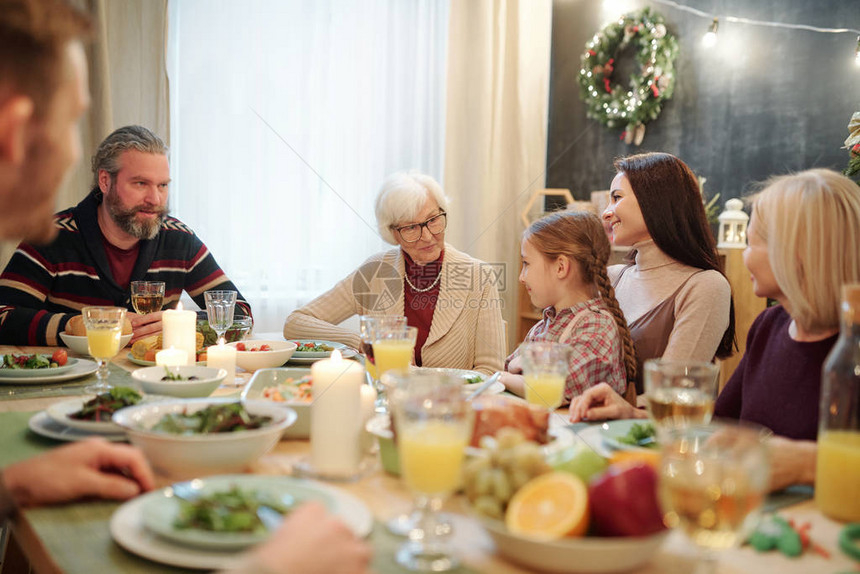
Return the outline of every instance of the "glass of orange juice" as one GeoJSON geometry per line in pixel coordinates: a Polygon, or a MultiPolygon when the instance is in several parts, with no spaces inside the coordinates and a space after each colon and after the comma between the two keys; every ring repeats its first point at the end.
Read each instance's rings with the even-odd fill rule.
{"type": "Polygon", "coordinates": [[[462,390],[462,380],[452,376],[435,373],[414,372],[397,378],[392,399],[401,475],[407,486],[415,495],[421,518],[418,528],[419,536],[410,535],[408,540],[396,553],[396,561],[410,570],[440,572],[455,568],[460,563],[437,533],[438,511],[444,499],[460,486],[462,465],[472,432],[473,412],[462,390]]]}
{"type": "Polygon", "coordinates": [[[571,350],[569,346],[563,344],[551,342],[531,342],[522,344],[519,349],[522,365],[525,388],[525,397],[528,402],[552,410],[558,408],[562,404],[564,397],[565,384],[569,369],[569,358],[571,350]]]}
{"type": "Polygon", "coordinates": [[[407,370],[412,362],[418,330],[405,324],[380,324],[375,329],[372,346],[377,376],[381,382],[379,396],[381,397],[376,410],[383,413],[387,412],[388,399],[385,390],[385,374],[389,372],[407,370]]]}
{"type": "Polygon", "coordinates": [[[98,367],[96,374],[98,383],[88,386],[85,391],[97,394],[108,391],[111,387],[107,380],[109,372],[108,363],[119,351],[123,326],[126,315],[126,309],[118,307],[89,306],[82,309],[82,316],[86,331],[89,354],[96,360],[98,367]]]}
{"type": "Polygon", "coordinates": [[[365,357],[365,368],[377,391],[377,401],[375,407],[377,412],[386,412],[386,404],[384,400],[384,389],[380,388],[379,374],[376,367],[373,346],[376,336],[377,330],[381,329],[400,328],[407,326],[407,318],[403,316],[379,316],[361,315],[359,319],[360,323],[360,343],[359,352],[365,357]]]}

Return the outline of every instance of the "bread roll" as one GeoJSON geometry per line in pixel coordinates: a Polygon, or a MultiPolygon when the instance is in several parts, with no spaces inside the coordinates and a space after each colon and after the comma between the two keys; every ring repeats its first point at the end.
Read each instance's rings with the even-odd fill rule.
{"type": "Polygon", "coordinates": [[[70,335],[77,336],[86,336],[86,329],[84,325],[83,320],[81,315],[75,315],[66,323],[65,332],[70,335]]]}

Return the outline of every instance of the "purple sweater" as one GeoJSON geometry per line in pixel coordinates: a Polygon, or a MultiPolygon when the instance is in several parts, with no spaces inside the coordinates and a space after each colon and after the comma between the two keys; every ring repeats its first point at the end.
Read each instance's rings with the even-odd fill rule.
{"type": "Polygon", "coordinates": [[[796,342],[789,335],[790,316],[781,305],[766,309],[758,316],[749,330],[745,355],[716,401],[715,416],[751,421],[771,429],[775,434],[794,439],[816,440],[818,424],[822,364],[838,338],[838,334],[818,342],[796,342]]]}

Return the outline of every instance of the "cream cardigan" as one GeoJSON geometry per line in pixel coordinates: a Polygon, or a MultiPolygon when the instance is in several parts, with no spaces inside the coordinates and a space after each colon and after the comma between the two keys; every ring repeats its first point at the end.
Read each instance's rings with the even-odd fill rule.
{"type": "MultiPolygon", "coordinates": [[[[505,353],[504,330],[501,309],[503,302],[493,281],[484,280],[481,273],[484,263],[461,252],[446,244],[439,292],[429,335],[421,351],[423,366],[465,369],[472,369],[488,374],[502,370],[505,353]]],[[[302,338],[332,340],[358,349],[360,341],[359,334],[336,325],[354,315],[395,316],[404,314],[403,278],[405,271],[404,257],[399,247],[373,256],[330,290],[289,315],[284,326],[284,336],[288,339],[302,338]]]]}

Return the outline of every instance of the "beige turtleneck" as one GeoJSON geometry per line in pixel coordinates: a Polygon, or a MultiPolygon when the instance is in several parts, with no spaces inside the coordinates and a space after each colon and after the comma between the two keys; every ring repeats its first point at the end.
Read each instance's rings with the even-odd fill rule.
{"type": "MultiPolygon", "coordinates": [[[[637,251],[635,265],[623,273],[616,287],[616,297],[628,323],[632,323],[672,295],[683,284],[674,301],[674,324],[663,358],[675,360],[712,360],[729,322],[731,288],[725,277],[715,270],[703,271],[683,264],[671,258],[660,250],[652,240],[637,243],[634,247],[637,251]]],[[[614,283],[626,265],[613,265],[608,268],[610,282],[614,283]]]]}

